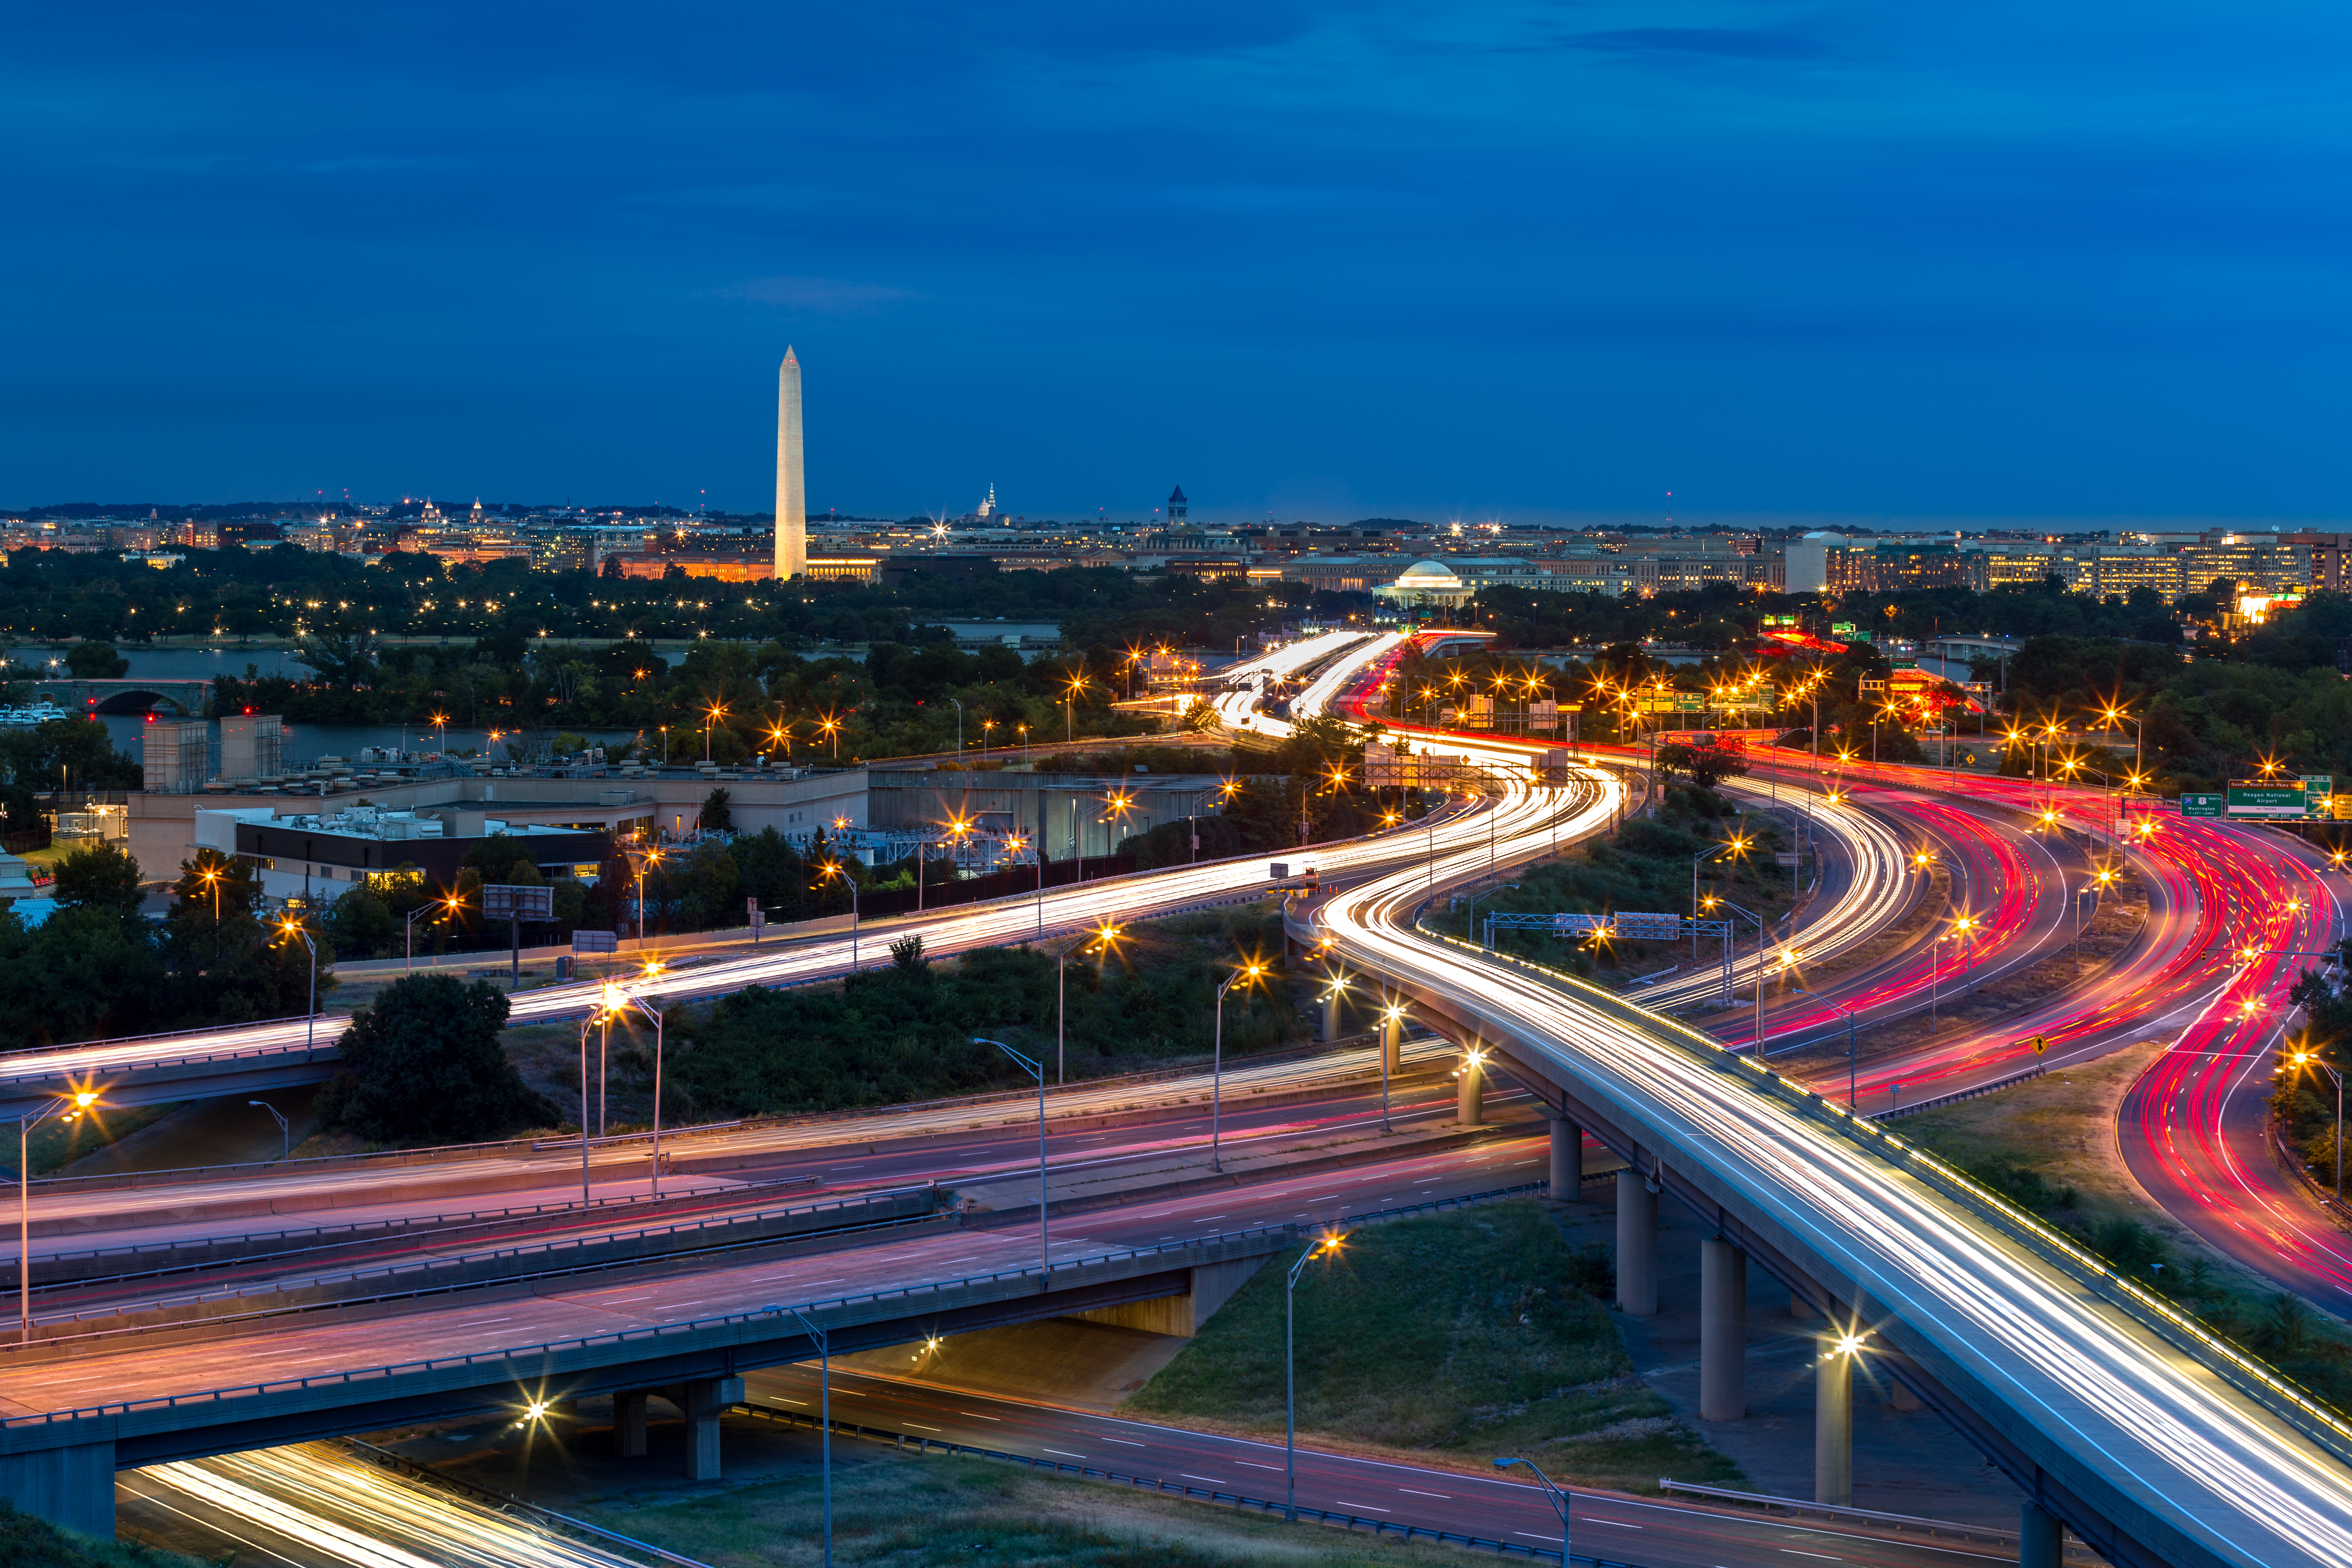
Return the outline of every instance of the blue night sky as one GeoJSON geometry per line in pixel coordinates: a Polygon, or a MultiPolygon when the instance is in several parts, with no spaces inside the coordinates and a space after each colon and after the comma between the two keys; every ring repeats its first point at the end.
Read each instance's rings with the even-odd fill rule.
{"type": "Polygon", "coordinates": [[[1502,516],[2332,517],[2352,512],[2346,467],[2347,12],[2326,5],[1462,4],[1415,8],[1249,4],[457,5],[16,6],[1,66],[0,502],[354,496],[768,507],[775,363],[791,342],[806,367],[811,507],[895,514],[971,508],[992,480],[1013,512],[1143,516],[1180,479],[1204,517],[1502,516]]]}

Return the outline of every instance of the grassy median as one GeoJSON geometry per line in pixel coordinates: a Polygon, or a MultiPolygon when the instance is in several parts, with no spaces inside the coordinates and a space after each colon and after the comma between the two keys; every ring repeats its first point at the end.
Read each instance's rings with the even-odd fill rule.
{"type": "Polygon", "coordinates": [[[1939,1154],[2016,1204],[2071,1235],[2112,1265],[2192,1312],[2209,1327],[2263,1358],[2342,1413],[2352,1414],[2352,1336],[2342,1322],[2210,1247],[2150,1200],[2127,1171],[2116,1140],[2121,1101],[2164,1045],[2151,1041],[1992,1094],[1894,1123],[1900,1135],[1939,1154]]]}
{"type": "MultiPolygon", "coordinates": [[[[1606,1292],[1606,1258],[1570,1248],[1544,1205],[1530,1200],[1368,1227],[1351,1235],[1334,1261],[1311,1261],[1297,1289],[1297,1418],[1302,1440],[1351,1451],[1374,1451],[1420,1461],[1484,1469],[1497,1454],[1532,1455],[1553,1475],[1599,1486],[1654,1490],[1659,1475],[1709,1481],[1738,1480],[1739,1470],[1675,1418],[1667,1403],[1639,1382],[1604,1301],[1578,1279],[1606,1292]]],[[[1281,1438],[1284,1411],[1284,1275],[1296,1252],[1272,1259],[1177,1357],[1121,1408],[1182,1426],[1281,1438]]]]}
{"type": "MultiPolygon", "coordinates": [[[[983,1458],[877,1452],[835,1471],[835,1561],[846,1566],[984,1563],[998,1568],[1223,1568],[1244,1564],[1274,1564],[1287,1568],[1368,1568],[1374,1564],[1458,1563],[1460,1549],[1342,1534],[1337,1531],[1032,1471],[983,1458]]],[[[815,1479],[793,1479],[635,1508],[581,1508],[577,1514],[610,1529],[723,1568],[816,1563],[820,1555],[820,1491],[815,1479]]]]}

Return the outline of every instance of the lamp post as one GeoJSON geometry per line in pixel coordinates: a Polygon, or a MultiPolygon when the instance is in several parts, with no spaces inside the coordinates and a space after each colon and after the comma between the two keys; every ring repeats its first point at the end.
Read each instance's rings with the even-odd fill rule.
{"type": "Polygon", "coordinates": [[[1049,1218],[1046,1152],[1045,1082],[1041,1063],[1009,1046],[996,1040],[973,1037],[973,1043],[993,1046],[1011,1058],[1035,1080],[1038,1091],[1038,1123],[1040,1173],[1040,1227],[1041,1291],[1050,1290],[1049,1218]]]}
{"type": "Polygon", "coordinates": [[[1571,1561],[1570,1532],[1570,1494],[1550,1480],[1532,1460],[1515,1457],[1498,1457],[1492,1461],[1498,1470],[1516,1466],[1525,1466],[1534,1474],[1558,1514],[1562,1527],[1561,1560],[1564,1564],[1571,1561]]]}
{"type": "Polygon", "coordinates": [[[857,951],[859,918],[858,911],[858,890],[854,876],[847,872],[837,858],[822,868],[820,884],[837,876],[846,884],[853,903],[852,957],[851,972],[855,973],[858,966],[857,951]]]}
{"type": "Polygon", "coordinates": [[[455,912],[462,907],[462,900],[453,893],[447,899],[426,903],[411,911],[404,919],[404,974],[413,973],[413,944],[414,922],[420,915],[437,910],[445,915],[455,912]]]}
{"type": "Polygon", "coordinates": [[[85,1089],[57,1097],[40,1110],[19,1116],[19,1239],[20,1342],[30,1342],[29,1284],[29,1131],[50,1116],[65,1110],[68,1121],[78,1117],[99,1100],[99,1091],[85,1089]]]}
{"type": "Polygon", "coordinates": [[[199,878],[208,885],[212,893],[215,921],[215,959],[219,957],[220,941],[219,884],[223,874],[218,867],[209,866],[198,872],[199,878]]]}
{"type": "Polygon", "coordinates": [[[833,1435],[829,1401],[829,1337],[827,1331],[814,1322],[799,1308],[772,1306],[762,1310],[781,1315],[788,1313],[798,1321],[811,1338],[820,1353],[821,1469],[821,1487],[823,1505],[822,1568],[832,1568],[833,1522],[831,1475],[831,1439],[833,1435]]]}
{"type": "Polygon", "coordinates": [[[1122,929],[1107,918],[1100,926],[1081,931],[1059,948],[1056,953],[1057,996],[1057,1058],[1055,1081],[1057,1087],[1066,1081],[1066,958],[1091,939],[1098,942],[1101,951],[1108,953],[1122,929]]]}
{"type": "Polygon", "coordinates": [[[1811,996],[1832,1007],[1845,1017],[1849,1026],[1849,1110],[1853,1110],[1858,1103],[1856,1092],[1856,1065],[1855,1020],[1853,1011],[1824,995],[1800,986],[1791,985],[1790,989],[1796,994],[1811,996]]]}
{"type": "MultiPolygon", "coordinates": [[[[611,1016],[617,1010],[618,988],[608,983],[600,993],[598,1004],[583,1016],[579,1043],[580,1068],[582,1178],[583,1208],[591,1200],[588,1057],[585,1047],[590,1027],[602,1026],[608,1030],[611,1016]]],[[[604,1049],[600,1043],[598,1136],[603,1132],[602,1099],[604,1049]]]]}
{"type": "Polygon", "coordinates": [[[1764,951],[1765,940],[1765,924],[1760,916],[1711,894],[1705,905],[1708,908],[1719,905],[1750,920],[1758,929],[1757,973],[1756,976],[1757,1000],[1753,1054],[1760,1060],[1763,1055],[1763,1023],[1765,976],[1764,951]]]}
{"type": "MultiPolygon", "coordinates": [[[[602,995],[608,1014],[631,1006],[653,1022],[656,1037],[656,1063],[652,1112],[652,1165],[650,1189],[652,1197],[658,1199],[661,1173],[660,1142],[664,1054],[664,1021],[660,1010],[638,993],[623,991],[616,985],[607,984],[602,995]]],[[[583,1173],[585,1166],[585,1151],[583,1142],[583,1173]]]]}
{"type": "Polygon", "coordinates": [[[2339,1204],[2343,1198],[2344,1171],[2343,1131],[2344,1127],[2344,1076],[2335,1068],[2318,1059],[2315,1054],[2305,1051],[2296,1051],[2291,1055],[2291,1063],[2297,1068],[2316,1067],[2334,1079],[2336,1087],[2336,1194],[2339,1204]]]}
{"type": "Polygon", "coordinates": [[[256,1100],[248,1101],[248,1106],[260,1108],[269,1112],[280,1127],[282,1145],[281,1161],[290,1159],[290,1124],[288,1119],[268,1102],[256,1100]]]}
{"type": "MultiPolygon", "coordinates": [[[[1213,1068],[1212,1148],[1213,1172],[1222,1173],[1220,1133],[1222,1050],[1222,1007],[1227,993],[1236,984],[1246,983],[1253,984],[1265,973],[1265,965],[1253,960],[1220,984],[1216,994],[1213,1068]]],[[[1384,1058],[1384,1108],[1385,1104],[1385,1061],[1384,1058]]]]}
{"type": "Polygon", "coordinates": [[[1307,1264],[1313,1259],[1336,1255],[1345,1239],[1345,1233],[1327,1235],[1305,1250],[1288,1269],[1286,1281],[1286,1517],[1289,1522],[1296,1522],[1295,1468],[1295,1285],[1307,1264]]]}
{"type": "Polygon", "coordinates": [[[280,923],[280,938],[299,936],[309,952],[310,969],[309,1010],[306,1018],[306,1057],[315,1047],[317,952],[315,943],[305,927],[289,916],[280,923]]]}
{"type": "MultiPolygon", "coordinates": [[[[1390,1050],[1388,1039],[1384,1037],[1379,1047],[1381,1063],[1381,1089],[1383,1133],[1393,1134],[1390,1107],[1390,1050]]],[[[1382,1016],[1386,1026],[1384,1036],[1392,1035],[1398,1041],[1400,1058],[1403,1022],[1407,1009],[1401,1004],[1392,1003],[1385,1008],[1382,1016]]]]}
{"type": "Polygon", "coordinates": [[[706,751],[706,762],[713,761],[713,730],[718,720],[728,711],[722,704],[714,703],[705,710],[706,751]]]}
{"type": "Polygon", "coordinates": [[[948,699],[956,709],[958,716],[957,721],[958,729],[957,755],[960,762],[963,749],[963,712],[960,700],[951,698],[948,699]]]}
{"type": "Polygon", "coordinates": [[[657,846],[641,848],[622,847],[621,854],[630,860],[634,868],[637,890],[635,908],[637,921],[637,939],[641,954],[645,942],[645,881],[647,866],[659,862],[663,856],[657,846]]]}

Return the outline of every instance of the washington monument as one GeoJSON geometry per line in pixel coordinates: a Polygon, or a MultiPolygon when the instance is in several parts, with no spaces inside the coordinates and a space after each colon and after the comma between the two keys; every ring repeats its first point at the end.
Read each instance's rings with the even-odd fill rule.
{"type": "Polygon", "coordinates": [[[774,571],[780,582],[806,574],[806,512],[801,373],[794,353],[789,345],[780,368],[777,437],[774,571]]]}

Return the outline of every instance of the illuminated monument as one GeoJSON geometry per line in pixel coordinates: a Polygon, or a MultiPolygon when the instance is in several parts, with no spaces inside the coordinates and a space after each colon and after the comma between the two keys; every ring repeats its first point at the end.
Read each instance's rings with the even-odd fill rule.
{"type": "Polygon", "coordinates": [[[789,347],[780,368],[777,436],[774,570],[779,581],[804,575],[807,570],[805,496],[801,371],[793,351],[789,347]]]}

